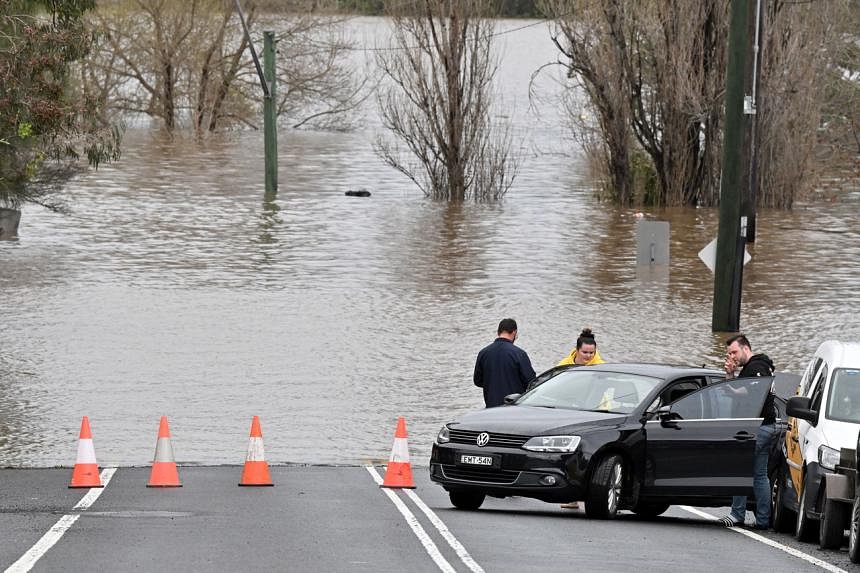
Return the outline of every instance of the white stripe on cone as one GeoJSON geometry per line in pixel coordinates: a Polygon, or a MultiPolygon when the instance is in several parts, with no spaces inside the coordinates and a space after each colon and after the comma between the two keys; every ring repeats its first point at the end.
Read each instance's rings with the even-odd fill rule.
{"type": "Polygon", "coordinates": [[[262,437],[251,437],[249,443],[246,459],[246,461],[265,461],[264,447],[262,437]]]}
{"type": "Polygon", "coordinates": [[[97,463],[95,453],[93,441],[92,439],[79,439],[77,454],[76,463],[91,464],[97,463]]]}
{"type": "Polygon", "coordinates": [[[159,438],[158,437],[154,462],[174,462],[174,456],[171,443],[170,438],[159,438]]]}
{"type": "Polygon", "coordinates": [[[395,438],[390,457],[390,462],[402,462],[409,463],[409,454],[408,450],[407,439],[403,438],[395,438]]]}

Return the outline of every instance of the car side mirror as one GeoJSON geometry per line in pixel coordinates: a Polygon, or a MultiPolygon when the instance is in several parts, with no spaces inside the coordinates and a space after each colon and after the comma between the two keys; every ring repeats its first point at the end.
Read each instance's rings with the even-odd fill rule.
{"type": "Polygon", "coordinates": [[[786,415],[805,420],[811,423],[813,426],[817,424],[818,412],[811,409],[811,398],[798,396],[796,396],[788,399],[786,406],[786,415]]]}
{"type": "Polygon", "coordinates": [[[682,418],[680,415],[672,411],[670,405],[664,405],[657,409],[656,414],[657,418],[659,419],[662,426],[680,429],[675,421],[682,418]]]}
{"type": "Polygon", "coordinates": [[[517,393],[516,393],[505,396],[503,400],[504,405],[510,405],[514,403],[515,403],[515,401],[521,397],[521,394],[517,393]]]}

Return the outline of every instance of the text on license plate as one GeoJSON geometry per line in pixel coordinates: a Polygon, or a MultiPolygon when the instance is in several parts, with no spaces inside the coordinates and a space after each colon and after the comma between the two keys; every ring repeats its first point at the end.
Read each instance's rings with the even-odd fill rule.
{"type": "Polygon", "coordinates": [[[493,458],[490,456],[461,455],[460,462],[464,464],[483,465],[489,466],[493,465],[493,458]]]}

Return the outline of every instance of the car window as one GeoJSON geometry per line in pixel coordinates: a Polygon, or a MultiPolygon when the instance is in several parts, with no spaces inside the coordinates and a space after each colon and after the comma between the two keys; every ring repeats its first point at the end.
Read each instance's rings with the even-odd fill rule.
{"type": "Polygon", "coordinates": [[[825,362],[820,368],[814,380],[811,399],[811,409],[818,411],[820,410],[824,391],[825,383],[827,379],[828,371],[827,365],[825,362]]]}
{"type": "Polygon", "coordinates": [[[622,413],[630,413],[661,383],[663,379],[621,372],[599,371],[587,368],[575,368],[561,372],[535,387],[517,400],[516,404],[540,407],[564,408],[622,413]]]}
{"type": "Polygon", "coordinates": [[[834,370],[829,390],[826,415],[828,419],[857,423],[860,422],[860,370],[840,368],[834,370]]]}
{"type": "Polygon", "coordinates": [[[805,371],[801,382],[800,395],[805,396],[809,396],[808,392],[812,382],[815,379],[815,375],[819,367],[823,361],[823,359],[819,357],[812,360],[805,371]]]}
{"type": "Polygon", "coordinates": [[[752,377],[746,378],[727,380],[707,387],[683,397],[670,407],[674,419],[691,420],[727,418],[760,418],[765,396],[770,390],[772,383],[772,377],[752,377]]]}

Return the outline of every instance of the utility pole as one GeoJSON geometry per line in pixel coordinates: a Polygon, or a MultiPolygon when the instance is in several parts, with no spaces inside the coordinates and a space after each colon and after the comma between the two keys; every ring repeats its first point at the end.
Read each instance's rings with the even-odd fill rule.
{"type": "Polygon", "coordinates": [[[756,230],[756,218],[758,183],[758,150],[757,137],[758,119],[757,110],[759,95],[759,85],[761,65],[761,52],[762,0],[745,0],[747,4],[747,43],[751,42],[751,49],[747,50],[744,75],[744,136],[742,154],[745,159],[742,180],[745,184],[742,188],[741,216],[747,218],[747,231],[746,240],[748,244],[755,242],[756,230]]]}
{"type": "Polygon", "coordinates": [[[754,0],[732,0],[729,31],[725,99],[725,125],[722,152],[722,167],[720,185],[719,227],[715,265],[714,296],[712,320],[712,330],[716,332],[735,332],[739,331],[743,261],[746,229],[745,220],[742,227],[740,204],[742,199],[740,193],[742,164],[742,137],[744,118],[744,69],[747,51],[747,33],[748,19],[747,4],[754,0]]]}
{"type": "Polygon", "coordinates": [[[276,77],[274,32],[265,30],[263,55],[265,80],[268,88],[264,98],[264,137],[265,159],[265,192],[267,197],[272,197],[277,193],[278,183],[277,147],[276,96],[276,77]]]}
{"type": "Polygon", "coordinates": [[[277,164],[277,156],[276,89],[275,45],[274,32],[270,31],[264,31],[264,66],[261,66],[255,50],[239,0],[234,0],[236,9],[239,16],[245,38],[252,56],[263,93],[264,101],[264,146],[265,168],[265,201],[271,201],[276,197],[278,173],[277,164]]]}

